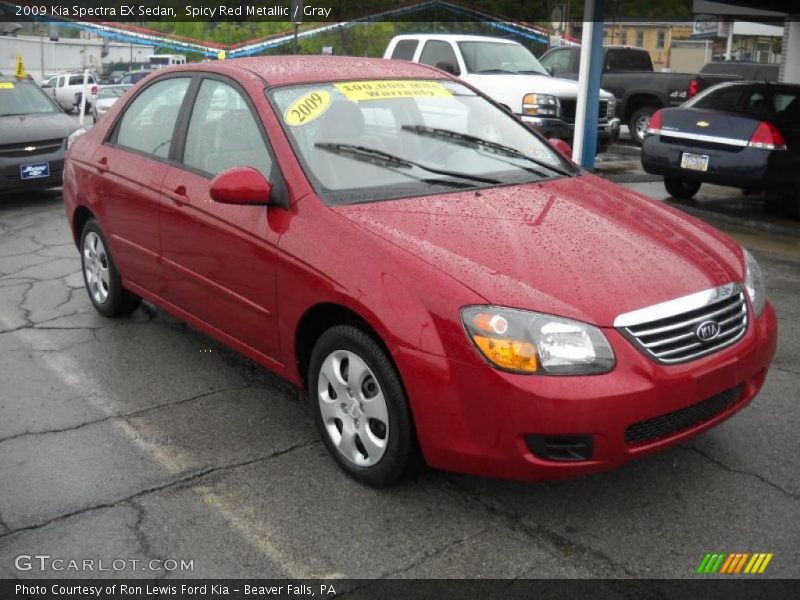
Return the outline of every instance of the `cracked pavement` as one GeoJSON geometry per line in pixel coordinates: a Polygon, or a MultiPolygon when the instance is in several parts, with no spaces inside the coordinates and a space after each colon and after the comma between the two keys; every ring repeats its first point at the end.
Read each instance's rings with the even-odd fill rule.
{"type": "Polygon", "coordinates": [[[343,476],[318,440],[305,398],[296,388],[146,303],[129,318],[109,321],[94,311],[84,291],[78,254],[70,236],[58,190],[47,193],[0,197],[0,572],[9,577],[111,576],[151,577],[431,577],[537,578],[542,577],[690,577],[706,552],[774,552],[766,577],[800,577],[800,413],[797,393],[800,370],[800,256],[761,251],[751,235],[745,243],[759,256],[780,322],[779,350],[763,391],[752,405],[716,429],[680,446],[606,474],[569,481],[526,483],[487,480],[427,470],[401,487],[380,491],[362,487],[343,476]],[[41,554],[68,559],[139,560],[139,570],[96,573],[15,570],[15,556],[41,554]],[[141,564],[164,559],[193,560],[194,571],[141,571],[141,564]]]}

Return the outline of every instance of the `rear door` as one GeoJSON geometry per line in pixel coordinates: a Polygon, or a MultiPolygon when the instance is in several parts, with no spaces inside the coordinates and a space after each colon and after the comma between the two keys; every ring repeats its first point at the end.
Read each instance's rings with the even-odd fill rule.
{"type": "Polygon", "coordinates": [[[165,175],[177,119],[191,82],[191,77],[184,75],[159,79],[139,92],[127,106],[110,133],[105,143],[98,148],[93,158],[97,173],[95,190],[99,199],[100,219],[112,247],[113,255],[124,278],[158,295],[163,289],[163,274],[158,257],[160,249],[158,224],[161,184],[165,175]]]}
{"type": "Polygon", "coordinates": [[[222,171],[239,166],[253,166],[274,183],[280,178],[262,123],[245,91],[228,78],[204,75],[198,86],[192,109],[187,120],[184,146],[176,157],[177,164],[168,168],[163,187],[164,202],[161,217],[162,257],[169,276],[164,295],[169,301],[248,346],[268,355],[277,356],[276,295],[276,262],[279,233],[270,227],[267,206],[242,206],[218,204],[210,199],[209,188],[212,178],[222,171]]]}

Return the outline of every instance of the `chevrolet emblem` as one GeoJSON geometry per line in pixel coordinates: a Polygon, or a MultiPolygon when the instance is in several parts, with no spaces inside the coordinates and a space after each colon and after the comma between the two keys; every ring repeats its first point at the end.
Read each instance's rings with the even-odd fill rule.
{"type": "Polygon", "coordinates": [[[699,121],[695,124],[699,127],[704,128],[709,126],[711,124],[705,121],[699,121]]]}
{"type": "Polygon", "coordinates": [[[38,148],[35,146],[28,146],[24,148],[24,151],[28,152],[32,152],[36,150],[38,148]]]}

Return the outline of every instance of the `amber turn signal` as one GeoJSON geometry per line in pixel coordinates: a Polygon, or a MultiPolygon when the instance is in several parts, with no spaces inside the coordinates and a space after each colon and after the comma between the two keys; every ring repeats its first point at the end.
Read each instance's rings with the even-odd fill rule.
{"type": "Polygon", "coordinates": [[[478,335],[474,335],[473,340],[485,357],[492,363],[499,367],[509,370],[534,374],[537,370],[537,362],[536,349],[532,343],[521,340],[494,338],[478,335]]]}

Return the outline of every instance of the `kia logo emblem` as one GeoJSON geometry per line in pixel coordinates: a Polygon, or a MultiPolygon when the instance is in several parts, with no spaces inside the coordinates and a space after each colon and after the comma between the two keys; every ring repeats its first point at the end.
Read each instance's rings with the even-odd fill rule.
{"type": "Polygon", "coordinates": [[[707,342],[716,338],[720,332],[719,324],[715,321],[705,321],[700,323],[695,330],[695,335],[697,339],[703,342],[707,342]]]}

